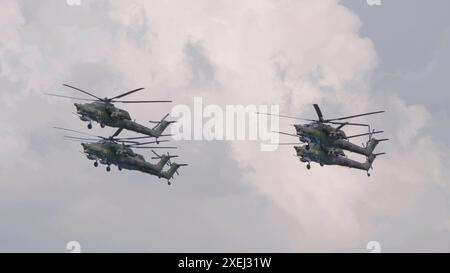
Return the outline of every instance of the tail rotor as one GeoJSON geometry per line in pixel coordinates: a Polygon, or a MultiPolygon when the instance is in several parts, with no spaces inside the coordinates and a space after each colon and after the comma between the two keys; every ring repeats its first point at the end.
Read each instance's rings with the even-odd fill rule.
{"type": "Polygon", "coordinates": [[[179,157],[176,155],[170,155],[169,153],[160,155],[154,151],[152,151],[155,156],[156,157],[152,157],[152,159],[160,159],[167,158],[167,162],[166,163],[169,167],[170,168],[166,171],[161,171],[161,177],[163,177],[167,179],[168,186],[172,184],[171,183],[170,179],[172,179],[175,172],[178,176],[179,175],[178,168],[183,166],[187,166],[187,164],[178,164],[174,162],[171,161],[171,158],[179,157]]]}

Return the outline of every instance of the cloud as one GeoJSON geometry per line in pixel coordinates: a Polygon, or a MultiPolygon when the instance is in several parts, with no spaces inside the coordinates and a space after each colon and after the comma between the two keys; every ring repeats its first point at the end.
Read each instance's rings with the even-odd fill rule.
{"type": "MultiPolygon", "coordinates": [[[[0,43],[1,66],[0,83],[9,89],[1,94],[5,114],[0,117],[0,135],[9,152],[0,156],[2,177],[1,214],[6,224],[0,228],[0,250],[25,251],[60,251],[68,240],[79,240],[86,251],[363,251],[368,241],[378,240],[385,251],[420,250],[421,241],[429,241],[425,249],[446,249],[438,241],[448,234],[448,163],[445,146],[433,140],[436,133],[423,130],[434,116],[420,102],[410,103],[398,92],[381,95],[372,84],[379,62],[373,43],[360,35],[361,22],[355,14],[335,1],[205,1],[85,1],[80,7],[43,1],[32,12],[21,3],[10,2],[2,9],[1,24],[11,26],[1,30],[0,43]],[[380,109],[389,110],[385,115],[371,118],[376,128],[385,129],[392,140],[379,146],[389,154],[376,160],[372,178],[368,179],[363,172],[334,167],[314,167],[310,172],[294,157],[292,147],[281,148],[275,152],[259,152],[259,142],[179,142],[181,159],[190,164],[176,179],[174,188],[155,184],[156,178],[134,172],[108,173],[95,169],[78,153],[79,143],[65,143],[50,126],[59,125],[78,129],[85,125],[72,116],[70,102],[43,97],[41,91],[71,92],[60,87],[63,82],[74,83],[105,97],[145,85],[150,93],[135,94],[133,98],[172,98],[179,104],[192,104],[192,97],[202,95],[206,104],[280,104],[282,113],[294,115],[312,115],[311,103],[319,103],[328,117],[380,109]]],[[[170,111],[170,105],[136,105],[128,109],[139,122],[155,119],[170,111]]],[[[108,134],[112,130],[95,128],[99,134],[108,134]]],[[[287,130],[292,127],[286,122],[282,125],[287,130]]]]}

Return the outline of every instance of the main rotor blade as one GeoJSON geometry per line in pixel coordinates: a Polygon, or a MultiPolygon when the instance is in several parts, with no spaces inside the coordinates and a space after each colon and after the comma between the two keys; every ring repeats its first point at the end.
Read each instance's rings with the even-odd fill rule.
{"type": "Polygon", "coordinates": [[[349,136],[346,137],[346,139],[358,137],[363,136],[382,133],[385,131],[373,131],[375,132],[368,133],[360,134],[349,136]]]}
{"type": "Polygon", "coordinates": [[[300,120],[313,122],[317,122],[317,120],[309,119],[307,119],[295,117],[283,115],[279,115],[266,113],[256,112],[256,114],[258,114],[270,116],[276,116],[286,118],[295,119],[300,120]]]}
{"type": "Polygon", "coordinates": [[[343,117],[330,119],[325,120],[328,122],[330,121],[341,120],[350,119],[352,118],[364,116],[377,114],[386,112],[384,111],[374,111],[376,112],[371,112],[355,115],[343,117]]]}
{"type": "Polygon", "coordinates": [[[285,135],[287,135],[295,137],[299,137],[299,135],[296,135],[288,133],[275,131],[271,131],[273,132],[285,135]]]}
{"type": "Polygon", "coordinates": [[[159,158],[161,158],[161,156],[154,151],[152,150],[153,155],[154,154],[159,158]]]}
{"type": "Polygon", "coordinates": [[[155,138],[154,136],[143,136],[139,137],[129,137],[119,138],[122,139],[133,140],[140,139],[155,138]]]}
{"type": "Polygon", "coordinates": [[[114,142],[129,143],[130,143],[134,145],[136,145],[140,143],[135,141],[131,141],[123,140],[113,139],[114,142]]]}
{"type": "Polygon", "coordinates": [[[88,95],[102,101],[104,100],[86,91],[80,89],[76,87],[65,84],[62,85],[76,90],[88,95]]]}
{"type": "Polygon", "coordinates": [[[129,147],[136,148],[151,149],[177,149],[177,147],[163,146],[132,146],[132,145],[129,147]]]}
{"type": "Polygon", "coordinates": [[[64,139],[68,141],[73,141],[85,143],[95,143],[98,141],[92,141],[82,140],[67,138],[64,139]]]}
{"type": "Polygon", "coordinates": [[[171,113],[167,113],[161,120],[165,120],[170,114],[171,113]]]}
{"type": "Polygon", "coordinates": [[[159,141],[154,141],[139,143],[138,141],[136,145],[144,145],[158,143],[165,142],[169,142],[169,140],[163,140],[159,141]]]}
{"type": "MultiPolygon", "coordinates": [[[[167,154],[167,155],[169,159],[172,158],[176,158],[180,156],[176,155],[173,155],[167,154]]],[[[159,159],[162,157],[151,157],[151,159],[159,159]]]]}
{"type": "Polygon", "coordinates": [[[318,105],[319,104],[313,104],[313,106],[318,116],[320,122],[323,122],[324,121],[322,112],[321,111],[318,105]]]}
{"type": "Polygon", "coordinates": [[[67,135],[63,136],[64,138],[69,139],[76,140],[91,141],[100,141],[97,139],[83,138],[71,136],[65,136],[67,135]]]}
{"type": "Polygon", "coordinates": [[[83,132],[70,129],[59,127],[52,127],[55,129],[68,131],[77,133],[87,135],[93,137],[99,138],[101,139],[105,139],[104,137],[91,134],[83,132]]]}
{"type": "Polygon", "coordinates": [[[58,97],[65,98],[73,99],[77,100],[88,101],[95,101],[97,100],[91,99],[79,98],[67,96],[54,94],[50,93],[43,93],[46,95],[58,97]]]}
{"type": "Polygon", "coordinates": [[[122,132],[123,128],[119,128],[111,137],[111,138],[115,138],[117,136],[122,132]]]}
{"type": "Polygon", "coordinates": [[[336,122],[330,121],[332,122],[324,122],[327,123],[333,124],[344,125],[359,126],[369,127],[371,125],[367,124],[359,123],[343,122],[336,122]]]}
{"type": "MultiPolygon", "coordinates": [[[[117,140],[135,140],[142,139],[157,138],[153,136],[141,136],[139,137],[126,137],[114,138],[117,140]]],[[[168,140],[159,140],[159,142],[166,142],[170,140],[168,140]]]]}
{"type": "Polygon", "coordinates": [[[110,100],[114,100],[114,99],[123,97],[139,91],[145,89],[143,88],[137,88],[139,89],[132,90],[116,96],[111,98],[108,99],[110,100]]]}
{"type": "Polygon", "coordinates": [[[302,145],[305,143],[273,143],[273,144],[271,143],[267,145],[302,145]]]}
{"type": "Polygon", "coordinates": [[[118,103],[169,103],[173,101],[167,100],[160,100],[144,101],[127,101],[115,100],[111,100],[111,102],[118,103]]]}

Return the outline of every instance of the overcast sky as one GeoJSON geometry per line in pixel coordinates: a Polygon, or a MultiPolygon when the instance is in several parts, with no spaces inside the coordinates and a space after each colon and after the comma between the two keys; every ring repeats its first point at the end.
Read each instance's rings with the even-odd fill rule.
{"type": "MultiPolygon", "coordinates": [[[[365,252],[368,241],[379,241],[384,252],[413,251],[450,251],[449,128],[449,95],[447,88],[450,36],[449,2],[444,0],[426,1],[384,0],[380,6],[370,6],[363,0],[280,1],[266,0],[229,1],[225,0],[165,1],[105,1],[81,0],[81,6],[72,6],[63,1],[22,1],[4,1],[0,13],[0,92],[0,136],[2,147],[0,158],[0,251],[64,252],[67,241],[80,241],[83,251],[165,251],[169,252],[250,251],[308,251],[365,252]],[[377,150],[388,154],[377,159],[370,179],[362,172],[345,168],[313,166],[309,172],[294,156],[292,147],[283,147],[274,152],[261,152],[258,142],[228,141],[177,141],[179,162],[188,163],[170,187],[163,180],[138,172],[112,170],[109,174],[102,167],[96,168],[81,153],[80,144],[65,141],[53,125],[87,131],[86,126],[73,115],[73,101],[43,96],[42,91],[73,95],[72,91],[62,88],[63,82],[93,91],[100,96],[110,96],[143,86],[147,91],[133,95],[133,99],[173,99],[175,104],[193,104],[193,96],[202,96],[205,104],[279,104],[282,114],[315,117],[311,103],[319,103],[326,118],[382,109],[388,111],[383,115],[362,119],[385,131],[391,142],[381,144],[377,150]]],[[[173,104],[123,106],[141,123],[160,118],[170,111],[173,104]]],[[[107,135],[115,130],[94,125],[93,133],[107,135]]],[[[289,131],[291,121],[280,121],[281,130],[289,131]]]]}

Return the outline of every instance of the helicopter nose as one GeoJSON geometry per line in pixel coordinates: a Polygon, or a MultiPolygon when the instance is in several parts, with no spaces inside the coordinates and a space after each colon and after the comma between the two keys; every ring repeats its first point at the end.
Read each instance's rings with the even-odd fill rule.
{"type": "Polygon", "coordinates": [[[85,143],[81,143],[81,147],[82,146],[85,151],[87,147],[85,143]]]}

